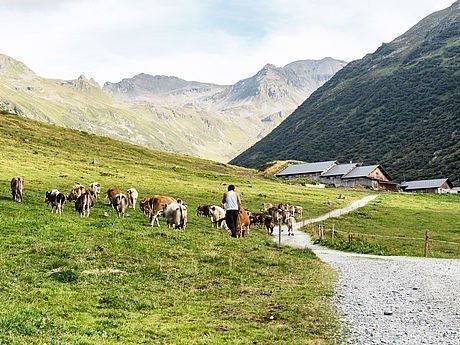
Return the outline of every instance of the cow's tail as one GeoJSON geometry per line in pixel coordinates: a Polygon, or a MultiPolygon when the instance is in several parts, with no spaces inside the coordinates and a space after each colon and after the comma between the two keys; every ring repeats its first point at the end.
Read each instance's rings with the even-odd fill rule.
{"type": "Polygon", "coordinates": [[[180,214],[180,224],[179,228],[182,229],[184,229],[184,220],[183,207],[181,204],[179,208],[180,214]]]}

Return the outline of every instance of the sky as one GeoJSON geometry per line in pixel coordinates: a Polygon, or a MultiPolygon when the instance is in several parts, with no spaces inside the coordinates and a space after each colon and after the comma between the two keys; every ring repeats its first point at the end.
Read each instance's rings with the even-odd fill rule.
{"type": "Polygon", "coordinates": [[[23,62],[42,77],[74,79],[83,74],[88,78],[92,77],[102,84],[107,81],[116,82],[139,73],[173,75],[184,79],[222,84],[230,84],[253,75],[267,63],[283,66],[293,61],[331,57],[349,62],[375,51],[383,42],[389,42],[406,31],[430,13],[451,6],[452,0],[222,0],[0,0],[1,31],[0,36],[0,52],[23,62]]]}

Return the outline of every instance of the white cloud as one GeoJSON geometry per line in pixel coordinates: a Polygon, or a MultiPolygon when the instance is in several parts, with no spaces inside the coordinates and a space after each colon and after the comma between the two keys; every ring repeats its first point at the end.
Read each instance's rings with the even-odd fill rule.
{"type": "Polygon", "coordinates": [[[230,8],[229,3],[215,0],[154,0],[138,0],[129,2],[122,0],[37,1],[31,0],[5,0],[0,3],[0,12],[2,16],[2,52],[24,62],[39,74],[50,77],[70,79],[82,74],[96,78],[99,82],[114,81],[140,73],[174,75],[187,79],[223,83],[231,83],[253,74],[267,62],[283,65],[295,60],[317,58],[329,56],[350,61],[375,50],[383,42],[388,42],[408,29],[421,19],[432,12],[449,6],[453,0],[408,0],[403,2],[395,0],[379,1],[356,0],[352,2],[343,0],[320,1],[290,0],[278,0],[255,2],[247,5],[243,1],[230,8]]]}

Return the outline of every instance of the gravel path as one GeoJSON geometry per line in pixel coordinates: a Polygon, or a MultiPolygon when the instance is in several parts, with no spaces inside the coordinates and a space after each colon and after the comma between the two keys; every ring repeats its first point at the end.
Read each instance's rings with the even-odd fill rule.
{"type": "MultiPolygon", "coordinates": [[[[339,277],[335,287],[336,294],[335,301],[339,312],[342,316],[344,327],[349,330],[349,338],[341,343],[357,344],[460,344],[460,260],[366,255],[342,252],[319,247],[312,244],[308,235],[298,230],[303,225],[324,220],[329,217],[346,213],[363,206],[377,196],[363,198],[344,209],[335,211],[324,216],[298,223],[293,237],[288,237],[286,230],[282,234],[282,243],[295,247],[312,249],[319,258],[333,267],[338,271],[339,277]]],[[[278,241],[278,233],[273,240],[278,241]]]]}

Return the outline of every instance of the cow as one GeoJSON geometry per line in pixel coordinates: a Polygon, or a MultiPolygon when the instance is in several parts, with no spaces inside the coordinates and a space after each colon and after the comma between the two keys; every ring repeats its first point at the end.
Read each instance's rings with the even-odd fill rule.
{"type": "Polygon", "coordinates": [[[278,209],[283,210],[281,211],[288,210],[290,209],[290,205],[285,203],[281,203],[278,205],[278,209]]]}
{"type": "Polygon", "coordinates": [[[212,227],[216,226],[216,228],[223,227],[223,228],[228,229],[225,219],[226,211],[221,207],[219,206],[213,205],[209,207],[209,211],[211,215],[211,225],[212,227]]]}
{"type": "Polygon", "coordinates": [[[120,218],[124,218],[125,213],[129,203],[128,198],[125,194],[121,193],[119,193],[114,196],[112,203],[112,206],[116,212],[119,219],[120,218]]]}
{"type": "Polygon", "coordinates": [[[98,200],[99,197],[101,192],[101,186],[99,183],[95,182],[94,182],[90,184],[88,190],[89,188],[89,191],[92,195],[95,200],[98,200]]]}
{"type": "Polygon", "coordinates": [[[140,208],[145,216],[150,216],[150,214],[152,210],[150,206],[150,202],[151,198],[149,197],[146,197],[142,198],[139,204],[140,208]]]}
{"type": "Polygon", "coordinates": [[[149,203],[151,209],[150,216],[150,223],[153,228],[155,222],[155,220],[158,226],[159,227],[160,227],[159,220],[159,215],[164,212],[165,205],[168,205],[172,203],[177,203],[176,199],[172,198],[173,197],[155,195],[154,197],[150,198],[149,203]]]}
{"type": "Polygon", "coordinates": [[[285,224],[287,225],[288,231],[288,236],[294,236],[294,232],[293,231],[296,221],[294,217],[289,215],[285,220],[285,224]]]}
{"type": "Polygon", "coordinates": [[[109,199],[109,205],[113,205],[113,201],[114,201],[116,195],[121,194],[123,194],[121,190],[117,188],[114,187],[107,190],[107,194],[105,198],[105,199],[109,199]]]}
{"type": "Polygon", "coordinates": [[[186,225],[187,221],[187,206],[181,203],[173,202],[164,206],[163,216],[166,218],[166,222],[168,226],[174,229],[180,229],[185,230],[186,225]]]}
{"type": "Polygon", "coordinates": [[[132,187],[127,190],[126,195],[128,199],[128,207],[130,207],[133,209],[135,209],[135,204],[136,206],[137,200],[139,195],[136,189],[132,187]]]}
{"type": "Polygon", "coordinates": [[[276,224],[274,219],[271,215],[267,215],[264,220],[264,224],[266,228],[269,235],[272,235],[273,233],[274,228],[276,224]]]}
{"type": "Polygon", "coordinates": [[[250,234],[249,233],[250,220],[248,211],[242,208],[238,211],[237,224],[237,237],[242,237],[244,238],[246,234],[250,234]]]}
{"type": "Polygon", "coordinates": [[[197,207],[197,210],[196,215],[199,216],[211,217],[210,208],[210,206],[208,205],[201,205],[197,207]]]}
{"type": "Polygon", "coordinates": [[[270,207],[272,208],[268,209],[268,214],[272,217],[275,222],[278,222],[281,218],[282,220],[282,211],[279,209],[275,207],[270,207]]]}
{"type": "Polygon", "coordinates": [[[338,199],[345,200],[346,198],[346,197],[342,192],[340,195],[339,193],[338,199]]]}
{"type": "Polygon", "coordinates": [[[261,206],[262,206],[261,209],[262,212],[268,212],[269,209],[273,207],[275,207],[275,205],[271,203],[262,203],[261,206]]]}
{"type": "Polygon", "coordinates": [[[292,205],[290,208],[291,215],[293,216],[297,213],[301,218],[303,215],[303,207],[301,206],[292,205]]]}
{"type": "Polygon", "coordinates": [[[251,224],[252,225],[256,225],[263,226],[265,217],[266,217],[266,214],[262,213],[255,213],[250,216],[251,224]]]}
{"type": "Polygon", "coordinates": [[[44,201],[45,203],[50,205],[51,207],[52,213],[56,212],[56,214],[62,215],[63,210],[66,199],[65,195],[58,190],[54,189],[50,191],[46,191],[44,201]]]}
{"type": "Polygon", "coordinates": [[[22,202],[23,200],[24,181],[23,177],[19,176],[15,176],[17,177],[13,177],[10,183],[11,191],[13,200],[17,202],[22,202]]]}
{"type": "Polygon", "coordinates": [[[87,192],[84,186],[79,183],[78,183],[74,185],[70,193],[67,197],[68,201],[74,202],[75,201],[79,198],[78,197],[87,192]]]}
{"type": "Polygon", "coordinates": [[[90,213],[90,208],[94,206],[94,203],[93,198],[90,192],[85,192],[78,197],[75,202],[75,208],[78,213],[79,213],[80,217],[80,218],[85,217],[89,217],[90,213]]]}

